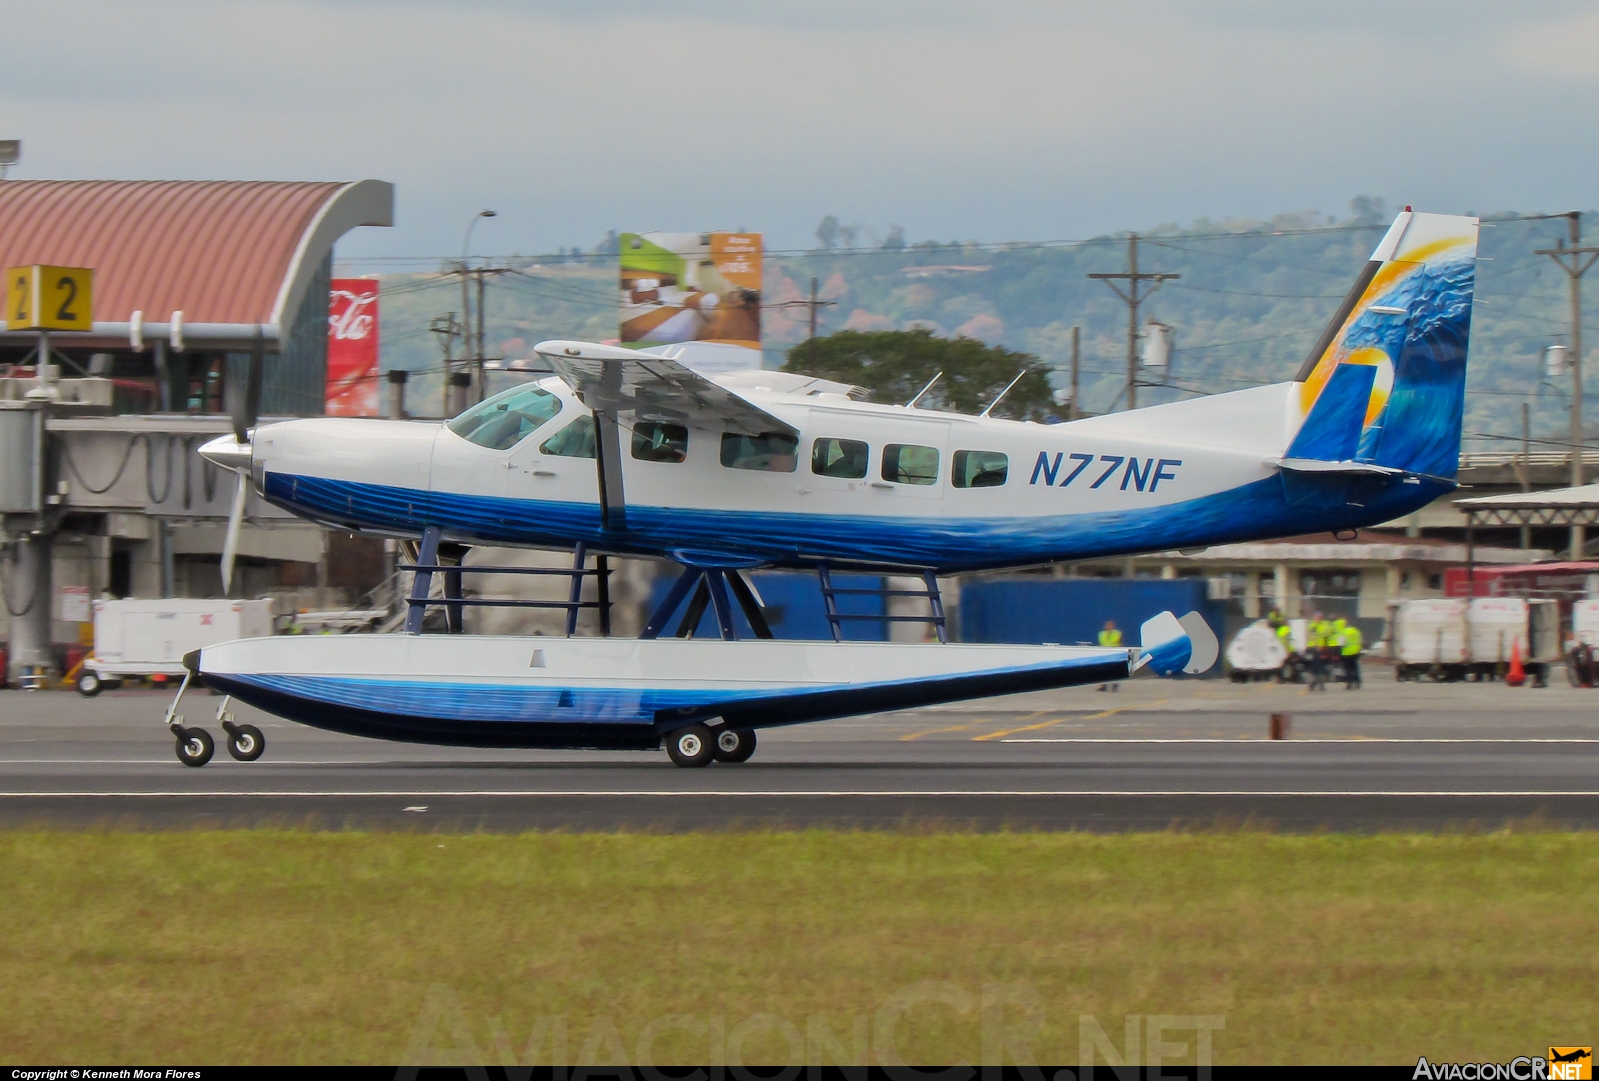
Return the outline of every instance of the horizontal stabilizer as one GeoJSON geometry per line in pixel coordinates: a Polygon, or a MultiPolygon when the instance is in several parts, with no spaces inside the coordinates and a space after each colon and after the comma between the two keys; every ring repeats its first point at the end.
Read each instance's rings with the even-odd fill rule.
{"type": "Polygon", "coordinates": [[[1146,668],[1157,674],[1166,675],[1185,670],[1193,657],[1193,645],[1182,622],[1171,611],[1163,611],[1142,624],[1140,628],[1140,652],[1132,667],[1134,671],[1146,668]]]}
{"type": "Polygon", "coordinates": [[[1265,460],[1267,465],[1292,472],[1327,474],[1350,474],[1380,476],[1402,476],[1406,471],[1390,467],[1376,465],[1372,463],[1347,460],[1336,461],[1302,458],[1274,458],[1265,460]]]}
{"type": "Polygon", "coordinates": [[[1306,459],[1334,462],[1344,462],[1354,457],[1367,411],[1377,370],[1374,365],[1345,363],[1335,369],[1284,456],[1285,460],[1306,459]]]}

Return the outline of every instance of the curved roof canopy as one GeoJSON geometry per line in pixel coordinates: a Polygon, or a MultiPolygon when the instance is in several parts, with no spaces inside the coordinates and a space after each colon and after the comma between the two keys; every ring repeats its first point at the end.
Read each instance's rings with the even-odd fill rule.
{"type": "Polygon", "coordinates": [[[358,226],[391,226],[393,221],[393,186],[375,179],[348,183],[248,181],[46,181],[0,181],[0,269],[37,263],[94,268],[95,337],[127,337],[135,323],[143,323],[142,333],[166,335],[175,320],[194,338],[254,335],[275,338],[296,313],[314,276],[340,236],[358,226]]]}

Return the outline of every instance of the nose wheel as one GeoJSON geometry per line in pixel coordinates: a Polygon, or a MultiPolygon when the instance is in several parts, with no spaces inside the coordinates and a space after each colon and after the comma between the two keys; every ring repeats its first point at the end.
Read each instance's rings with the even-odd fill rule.
{"type": "Polygon", "coordinates": [[[173,728],[176,738],[176,753],[180,762],[187,766],[199,768],[207,764],[214,754],[214,740],[204,729],[194,728],[185,728],[180,725],[173,728]]]}
{"type": "MultiPolygon", "coordinates": [[[[187,727],[183,723],[184,718],[176,712],[191,677],[186,674],[173,701],[166,712],[165,723],[175,738],[175,752],[179,761],[186,766],[197,768],[210,763],[215,751],[215,744],[212,736],[204,729],[187,727]]],[[[256,726],[236,724],[232,713],[226,709],[232,698],[224,697],[217,711],[217,720],[227,735],[228,752],[236,761],[247,762],[258,760],[264,752],[265,742],[261,731],[256,726]]]]}
{"type": "Polygon", "coordinates": [[[229,714],[229,719],[223,721],[222,726],[228,735],[228,751],[235,760],[243,762],[250,762],[260,758],[264,751],[264,738],[259,729],[251,725],[237,725],[233,723],[229,714]]]}

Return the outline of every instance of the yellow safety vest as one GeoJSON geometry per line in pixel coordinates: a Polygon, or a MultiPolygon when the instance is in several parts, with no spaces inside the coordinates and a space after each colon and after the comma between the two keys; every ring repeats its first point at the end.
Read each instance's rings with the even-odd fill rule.
{"type": "Polygon", "coordinates": [[[1361,653],[1363,644],[1362,634],[1357,626],[1350,624],[1343,631],[1342,650],[1343,656],[1357,656],[1361,653]]]}
{"type": "Polygon", "coordinates": [[[1098,635],[1099,645],[1103,647],[1116,647],[1121,645],[1122,639],[1122,634],[1120,630],[1101,630],[1098,635]]]}

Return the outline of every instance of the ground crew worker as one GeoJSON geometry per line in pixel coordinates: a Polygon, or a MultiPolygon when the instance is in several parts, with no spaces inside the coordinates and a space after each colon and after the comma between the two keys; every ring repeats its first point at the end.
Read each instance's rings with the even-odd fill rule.
{"type": "Polygon", "coordinates": [[[1362,683],[1360,664],[1360,658],[1363,646],[1363,636],[1357,625],[1348,623],[1341,634],[1341,652],[1346,689],[1355,689],[1361,687],[1362,683]]]}
{"type": "Polygon", "coordinates": [[[1278,672],[1278,682],[1298,681],[1299,658],[1292,644],[1292,627],[1288,622],[1280,619],[1280,615],[1274,611],[1273,615],[1278,617],[1278,621],[1274,623],[1275,629],[1286,654],[1285,660],[1278,672]]]}
{"type": "Polygon", "coordinates": [[[1310,677],[1309,690],[1325,692],[1326,676],[1326,649],[1331,630],[1331,624],[1323,618],[1321,612],[1314,612],[1307,623],[1306,657],[1310,677]]]}
{"type": "MultiPolygon", "coordinates": [[[[1122,645],[1122,634],[1114,620],[1107,620],[1098,635],[1098,644],[1104,648],[1116,648],[1122,645]]],[[[1097,689],[1101,691],[1119,692],[1119,684],[1101,684],[1097,689]]]]}

